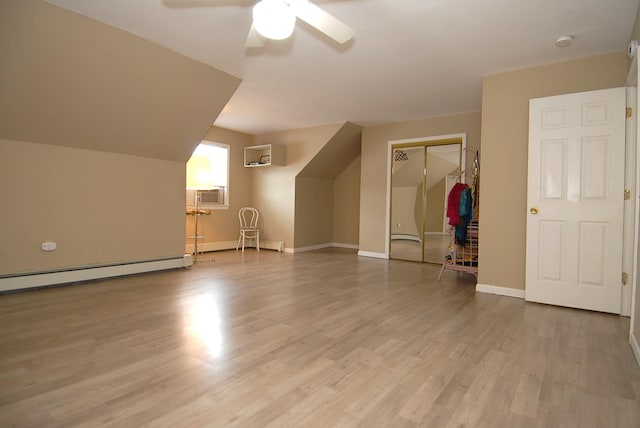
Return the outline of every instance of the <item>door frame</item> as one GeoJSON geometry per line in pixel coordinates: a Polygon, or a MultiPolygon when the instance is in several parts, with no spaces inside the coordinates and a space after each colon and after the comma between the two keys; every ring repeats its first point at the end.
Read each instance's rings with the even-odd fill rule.
{"type": "MultiPolygon", "coordinates": [[[[387,157],[387,164],[386,205],[385,232],[385,259],[390,259],[390,243],[391,221],[391,195],[392,191],[391,184],[391,178],[393,162],[393,146],[404,144],[410,145],[415,144],[416,146],[422,143],[427,146],[432,145],[440,141],[444,144],[452,144],[460,141],[461,145],[461,158],[460,163],[462,172],[466,171],[466,143],[467,133],[458,133],[456,134],[451,134],[435,136],[392,140],[388,140],[387,157]]],[[[466,180],[463,173],[461,180],[466,180]]]]}
{"type": "MultiPolygon", "coordinates": [[[[635,215],[638,211],[638,198],[631,197],[629,201],[625,201],[623,225],[624,231],[623,252],[622,271],[628,274],[628,284],[622,288],[622,316],[633,316],[633,299],[637,265],[634,261],[638,244],[638,220],[635,215]]],[[[625,190],[629,191],[631,195],[635,195],[637,176],[636,166],[637,162],[637,128],[638,124],[637,105],[637,59],[633,60],[627,79],[626,90],[626,106],[632,108],[633,114],[630,120],[626,120],[625,157],[625,190]]]]}
{"type": "Polygon", "coordinates": [[[640,70],[638,64],[638,56],[637,51],[633,56],[626,81],[627,107],[632,107],[632,117],[626,124],[626,151],[625,174],[625,189],[630,191],[632,197],[625,205],[625,213],[624,226],[626,235],[627,231],[632,233],[633,239],[623,250],[623,272],[629,273],[628,285],[623,288],[622,303],[623,311],[629,310],[629,314],[623,312],[623,315],[630,315],[629,341],[634,352],[637,361],[640,366],[640,346],[635,338],[635,321],[639,311],[636,305],[638,289],[638,258],[640,254],[640,219],[638,215],[640,211],[640,198],[636,191],[640,188],[640,150],[638,150],[638,133],[640,129],[640,98],[638,92],[638,85],[640,81],[640,70]]]}

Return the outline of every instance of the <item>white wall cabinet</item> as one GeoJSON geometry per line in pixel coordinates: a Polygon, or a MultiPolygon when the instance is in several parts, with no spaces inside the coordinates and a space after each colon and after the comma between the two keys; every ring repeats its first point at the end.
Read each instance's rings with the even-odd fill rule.
{"type": "Polygon", "coordinates": [[[276,144],[266,144],[264,145],[244,147],[244,167],[263,167],[275,165],[285,165],[285,152],[284,147],[276,144]]]}

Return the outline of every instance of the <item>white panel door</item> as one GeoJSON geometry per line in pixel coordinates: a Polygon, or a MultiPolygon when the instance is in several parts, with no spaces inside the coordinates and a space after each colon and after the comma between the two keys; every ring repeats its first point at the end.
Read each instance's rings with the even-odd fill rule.
{"type": "Polygon", "coordinates": [[[625,149],[625,88],[603,90],[530,100],[529,134],[528,199],[526,275],[526,300],[543,303],[614,313],[621,312],[621,284],[625,149]]]}

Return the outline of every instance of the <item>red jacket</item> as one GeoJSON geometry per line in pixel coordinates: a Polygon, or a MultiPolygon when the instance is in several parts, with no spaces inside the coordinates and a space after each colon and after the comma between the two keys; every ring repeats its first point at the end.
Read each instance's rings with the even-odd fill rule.
{"type": "Polygon", "coordinates": [[[454,226],[460,224],[459,208],[460,198],[462,191],[469,186],[463,183],[456,183],[451,190],[448,196],[447,213],[447,217],[449,217],[449,225],[454,226]]]}

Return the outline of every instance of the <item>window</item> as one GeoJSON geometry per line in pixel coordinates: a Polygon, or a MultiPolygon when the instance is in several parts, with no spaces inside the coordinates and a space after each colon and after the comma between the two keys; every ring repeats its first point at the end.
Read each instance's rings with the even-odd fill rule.
{"type": "Polygon", "coordinates": [[[229,204],[229,156],[230,146],[203,140],[194,151],[190,160],[187,164],[187,176],[196,175],[202,180],[204,174],[207,189],[187,189],[187,199],[186,200],[187,208],[195,208],[197,199],[199,197],[199,208],[212,209],[228,208],[229,204]],[[203,172],[195,170],[196,166],[192,160],[196,157],[206,158],[208,169],[203,172]]]}

